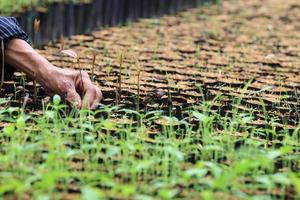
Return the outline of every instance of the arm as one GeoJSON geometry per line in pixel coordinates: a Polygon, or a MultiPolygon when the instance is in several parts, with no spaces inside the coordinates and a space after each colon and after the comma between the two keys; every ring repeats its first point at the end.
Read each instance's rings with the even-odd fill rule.
{"type": "Polygon", "coordinates": [[[91,81],[87,73],[83,71],[81,72],[69,69],[62,69],[54,66],[38,53],[26,42],[24,40],[15,38],[10,40],[7,44],[7,48],[5,50],[5,62],[10,65],[14,66],[27,74],[32,78],[42,85],[45,89],[53,93],[58,94],[69,102],[73,105],[78,108],[95,108],[99,102],[102,98],[102,94],[99,88],[94,85],[91,81]]]}

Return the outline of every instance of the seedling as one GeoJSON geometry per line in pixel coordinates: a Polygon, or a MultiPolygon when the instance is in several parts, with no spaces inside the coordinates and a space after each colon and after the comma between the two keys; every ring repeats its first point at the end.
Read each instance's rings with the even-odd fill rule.
{"type": "Polygon", "coordinates": [[[27,93],[24,98],[23,105],[22,104],[22,109],[25,110],[27,104],[29,99],[29,94],[27,93]]]}
{"type": "Polygon", "coordinates": [[[123,51],[119,51],[117,56],[117,60],[119,64],[119,68],[118,81],[118,88],[116,94],[117,97],[116,98],[117,102],[115,103],[119,104],[121,100],[122,86],[122,68],[125,57],[125,50],[121,50],[123,51]]]}
{"type": "MultiPolygon", "coordinates": [[[[60,52],[64,50],[65,46],[65,43],[63,34],[61,34],[60,41],[60,52]]],[[[62,54],[59,54],[61,65],[62,67],[63,65],[63,63],[62,54]]]]}
{"type": "Polygon", "coordinates": [[[97,50],[93,48],[90,48],[81,52],[83,54],[87,52],[91,52],[92,54],[92,63],[91,76],[93,81],[94,81],[94,77],[96,62],[97,54],[98,54],[97,50]]]}
{"type": "Polygon", "coordinates": [[[173,114],[172,113],[173,106],[172,97],[171,91],[170,87],[171,89],[171,84],[172,80],[170,78],[169,74],[166,74],[166,78],[168,83],[168,101],[169,115],[173,114]]]}
{"type": "Polygon", "coordinates": [[[79,70],[81,81],[81,83],[83,83],[81,69],[82,69],[81,67],[80,58],[78,54],[74,51],[70,49],[66,50],[63,50],[60,52],[71,57],[75,59],[76,59],[76,60],[79,70]]]}
{"type": "Polygon", "coordinates": [[[91,75],[93,82],[94,80],[94,75],[95,69],[96,59],[97,55],[95,50],[93,50],[92,66],[92,70],[91,75]]]}
{"type": "MultiPolygon", "coordinates": [[[[34,25],[33,29],[34,27],[33,42],[34,44],[32,45],[37,45],[37,35],[39,31],[40,25],[40,20],[39,20],[35,18],[34,21],[34,23],[33,27],[34,25]]],[[[37,100],[37,89],[36,82],[37,81],[33,80],[34,96],[33,100],[36,104],[37,100]]]]}
{"type": "Polygon", "coordinates": [[[61,34],[60,41],[60,51],[64,50],[65,46],[65,40],[63,34],[61,34]]]}
{"type": "Polygon", "coordinates": [[[2,60],[1,65],[1,78],[0,89],[2,89],[4,82],[4,78],[5,68],[4,70],[5,66],[5,62],[4,58],[5,60],[4,52],[5,48],[4,50],[4,42],[5,41],[1,40],[1,60],[2,58],[1,62],[2,60]]]}
{"type": "Polygon", "coordinates": [[[137,106],[136,104],[137,108],[137,112],[140,112],[140,75],[141,73],[140,64],[137,60],[136,62],[137,70],[137,106]]]}

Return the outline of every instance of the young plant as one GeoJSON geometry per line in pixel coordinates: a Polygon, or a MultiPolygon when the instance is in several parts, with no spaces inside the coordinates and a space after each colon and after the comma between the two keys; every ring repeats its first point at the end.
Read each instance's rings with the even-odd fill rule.
{"type": "Polygon", "coordinates": [[[92,81],[94,81],[94,75],[95,69],[96,59],[97,55],[95,50],[93,49],[92,53],[93,53],[92,65],[92,69],[91,73],[92,81]]]}
{"type": "Polygon", "coordinates": [[[5,63],[4,58],[5,60],[4,55],[4,42],[5,41],[1,40],[1,62],[2,60],[1,65],[1,78],[0,89],[2,89],[4,82],[4,75],[5,71],[4,67],[5,63]]]}
{"type": "Polygon", "coordinates": [[[136,64],[137,66],[137,103],[136,107],[137,105],[136,109],[137,107],[137,112],[140,112],[140,76],[141,72],[140,68],[140,64],[137,60],[136,64]]]}
{"type": "MultiPolygon", "coordinates": [[[[60,52],[64,50],[65,46],[65,42],[63,34],[61,34],[60,41],[60,52]]],[[[62,54],[59,54],[61,66],[63,66],[63,63],[62,54]]]]}
{"type": "MultiPolygon", "coordinates": [[[[34,24],[33,27],[34,25],[33,29],[34,27],[33,42],[34,44],[32,45],[36,46],[37,44],[37,35],[39,31],[40,25],[40,20],[39,20],[35,18],[34,20],[34,24]]],[[[37,81],[33,80],[34,96],[33,101],[34,99],[34,103],[38,102],[37,101],[37,89],[36,82],[37,81]]]]}
{"type": "Polygon", "coordinates": [[[65,41],[64,36],[65,35],[61,34],[60,41],[60,51],[63,51],[65,47],[65,41]]]}
{"type": "Polygon", "coordinates": [[[168,84],[168,103],[169,115],[172,115],[173,104],[171,90],[171,80],[169,74],[167,74],[166,77],[168,84]]]}
{"type": "Polygon", "coordinates": [[[77,64],[79,69],[81,81],[83,84],[82,78],[81,67],[80,58],[78,54],[74,51],[70,49],[66,50],[63,50],[60,52],[71,57],[75,59],[76,59],[77,64]]]}
{"type": "Polygon", "coordinates": [[[81,52],[81,54],[85,54],[87,52],[91,52],[92,54],[92,66],[91,73],[92,81],[94,81],[94,77],[96,62],[98,51],[96,49],[92,48],[89,48],[81,52]]]}
{"type": "Polygon", "coordinates": [[[119,68],[118,81],[118,88],[116,94],[116,104],[119,104],[121,100],[122,86],[122,68],[125,57],[125,51],[123,50],[121,51],[119,51],[117,56],[117,60],[119,64],[119,68]]]}

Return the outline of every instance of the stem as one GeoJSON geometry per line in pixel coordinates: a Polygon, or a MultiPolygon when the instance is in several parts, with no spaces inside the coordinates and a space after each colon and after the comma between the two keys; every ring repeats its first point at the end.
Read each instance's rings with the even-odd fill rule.
{"type": "Polygon", "coordinates": [[[1,78],[0,89],[2,89],[4,82],[4,75],[5,71],[4,66],[5,68],[4,64],[5,66],[4,53],[4,42],[5,41],[1,40],[1,55],[2,59],[1,68],[1,78]]]}
{"type": "Polygon", "coordinates": [[[96,54],[97,53],[93,52],[93,56],[92,67],[92,74],[91,72],[92,81],[94,81],[94,74],[95,68],[96,58],[96,54]]]}
{"type": "MultiPolygon", "coordinates": [[[[33,80],[33,88],[34,92],[33,101],[35,103],[37,103],[37,91],[36,80],[33,80]]],[[[33,46],[35,47],[37,45],[36,36],[38,30],[36,30],[36,20],[34,23],[33,41],[33,46]]],[[[34,78],[36,78],[35,76],[34,78]]]]}
{"type": "Polygon", "coordinates": [[[137,110],[139,113],[140,109],[140,105],[139,107],[140,103],[140,68],[138,71],[138,77],[137,92],[137,110]]]}
{"type": "Polygon", "coordinates": [[[83,82],[81,70],[80,59],[78,55],[77,59],[77,63],[79,68],[80,77],[82,86],[81,86],[83,89],[83,82]]]}
{"type": "Polygon", "coordinates": [[[122,62],[121,62],[119,67],[119,71],[118,82],[119,83],[118,90],[118,103],[120,103],[121,99],[122,85],[122,62]]]}
{"type": "Polygon", "coordinates": [[[168,102],[169,114],[171,117],[172,113],[172,107],[173,109],[172,100],[172,96],[170,88],[170,81],[168,76],[167,75],[168,87],[168,102]]]}
{"type": "Polygon", "coordinates": [[[37,101],[37,89],[36,82],[37,81],[33,80],[33,85],[34,93],[34,97],[33,100],[35,104],[37,101]]]}

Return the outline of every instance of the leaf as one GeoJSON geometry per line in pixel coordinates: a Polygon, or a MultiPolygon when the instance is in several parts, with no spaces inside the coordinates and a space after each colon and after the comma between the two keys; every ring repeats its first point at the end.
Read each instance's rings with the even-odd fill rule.
{"type": "Polygon", "coordinates": [[[195,176],[197,178],[201,178],[205,176],[208,172],[208,171],[209,170],[205,169],[191,168],[193,169],[189,169],[185,171],[187,175],[191,177],[195,176]]]}
{"type": "Polygon", "coordinates": [[[277,158],[282,155],[282,152],[278,150],[272,150],[274,151],[269,151],[266,156],[267,156],[268,159],[273,160],[277,158]]]}
{"type": "Polygon", "coordinates": [[[178,191],[179,190],[173,189],[161,189],[159,192],[159,196],[163,199],[171,199],[175,197],[177,195],[178,191]]]}
{"type": "Polygon", "coordinates": [[[85,200],[98,200],[103,199],[104,196],[102,192],[98,189],[88,186],[84,186],[81,191],[82,191],[82,199],[85,200]]]}
{"type": "Polygon", "coordinates": [[[247,117],[243,117],[242,120],[243,123],[248,123],[252,121],[253,119],[253,117],[249,116],[247,117]]]}
{"type": "Polygon", "coordinates": [[[62,50],[61,53],[62,53],[76,59],[78,58],[78,54],[74,51],[70,49],[66,50],[62,50]]]}
{"type": "Polygon", "coordinates": [[[24,128],[26,125],[26,119],[22,116],[21,116],[16,120],[16,124],[17,128],[24,128]]]}
{"type": "Polygon", "coordinates": [[[48,195],[44,194],[40,195],[39,194],[36,198],[36,200],[50,200],[51,199],[48,195]]]}
{"type": "Polygon", "coordinates": [[[196,111],[193,111],[192,113],[194,117],[196,117],[199,121],[204,122],[208,120],[208,116],[205,115],[196,111]]]}
{"type": "Polygon", "coordinates": [[[59,105],[61,101],[61,97],[60,96],[56,94],[56,95],[53,96],[53,104],[57,106],[58,105],[59,105]]]}
{"type": "Polygon", "coordinates": [[[40,26],[40,20],[39,20],[35,18],[34,21],[34,31],[36,34],[39,30],[40,26]]]}
{"type": "Polygon", "coordinates": [[[255,177],[255,180],[260,183],[264,185],[264,186],[271,187],[272,185],[272,181],[271,181],[269,176],[265,175],[263,175],[255,177]]]}
{"type": "Polygon", "coordinates": [[[203,149],[207,151],[218,151],[223,152],[224,150],[225,149],[220,146],[216,145],[206,145],[206,147],[205,145],[203,149]]]}
{"type": "Polygon", "coordinates": [[[53,111],[47,111],[44,113],[45,117],[46,117],[50,119],[53,119],[55,115],[55,112],[53,111]]]}
{"type": "Polygon", "coordinates": [[[273,175],[272,178],[274,182],[280,184],[285,185],[289,185],[291,184],[291,180],[288,178],[286,174],[281,173],[277,173],[273,175]]]}
{"type": "Polygon", "coordinates": [[[130,185],[126,184],[124,186],[123,184],[121,191],[122,191],[122,195],[127,196],[125,197],[129,197],[135,194],[136,190],[136,187],[134,185],[130,185]]]}
{"type": "Polygon", "coordinates": [[[272,89],[276,87],[272,86],[268,85],[270,86],[267,86],[256,92],[257,93],[262,93],[263,92],[272,90],[272,89]]]}
{"type": "Polygon", "coordinates": [[[299,196],[300,194],[300,178],[298,177],[297,176],[295,173],[289,173],[289,176],[292,183],[293,184],[296,191],[299,196]]]}
{"type": "Polygon", "coordinates": [[[113,122],[110,120],[105,120],[101,122],[101,123],[105,129],[110,130],[111,130],[115,127],[113,122]]]}
{"type": "Polygon", "coordinates": [[[5,127],[4,128],[3,130],[5,134],[9,136],[13,135],[13,134],[15,130],[15,126],[14,125],[10,125],[5,127]]]}

